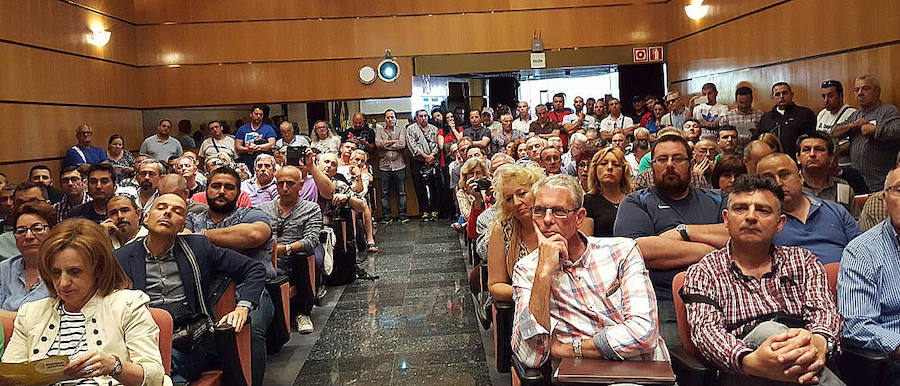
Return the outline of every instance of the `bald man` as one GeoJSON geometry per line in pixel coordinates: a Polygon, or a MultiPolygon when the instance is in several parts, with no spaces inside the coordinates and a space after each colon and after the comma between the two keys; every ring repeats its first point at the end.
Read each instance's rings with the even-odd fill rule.
{"type": "Polygon", "coordinates": [[[181,175],[172,173],[166,175],[161,178],[157,188],[160,195],[167,194],[174,194],[180,197],[188,203],[188,213],[204,213],[208,210],[208,206],[205,204],[191,200],[190,189],[188,188],[186,179],[181,175]]]}
{"type": "Polygon", "coordinates": [[[775,236],[774,245],[803,247],[813,252],[823,264],[840,261],[844,247],[854,238],[862,233],[851,214],[841,205],[832,201],[820,199],[812,195],[804,193],[802,188],[803,182],[795,161],[784,153],[775,153],[762,158],[757,165],[757,174],[773,179],[780,184],[785,194],[783,210],[787,220],[782,231],[775,236]]]}
{"type": "Polygon", "coordinates": [[[365,122],[365,118],[362,113],[357,113],[352,116],[351,122],[352,126],[346,129],[341,142],[353,142],[357,144],[358,148],[367,152],[374,149],[375,137],[375,131],[365,122]]]}
{"type": "Polygon", "coordinates": [[[749,174],[756,174],[757,164],[763,158],[775,152],[766,142],[759,140],[754,140],[748,144],[745,148],[743,161],[749,174]]]}

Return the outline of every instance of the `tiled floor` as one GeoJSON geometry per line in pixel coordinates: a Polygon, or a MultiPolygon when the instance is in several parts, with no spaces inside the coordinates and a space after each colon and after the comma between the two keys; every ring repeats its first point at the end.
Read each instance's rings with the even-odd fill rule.
{"type": "Polygon", "coordinates": [[[468,288],[465,262],[456,233],[443,222],[420,223],[414,220],[407,224],[394,224],[380,227],[377,237],[380,251],[370,262],[370,271],[381,277],[375,281],[357,281],[347,286],[330,288],[323,307],[314,309],[313,314],[316,332],[306,336],[295,335],[280,353],[270,356],[266,377],[266,384],[325,385],[330,384],[353,385],[490,385],[497,375],[489,372],[483,341],[483,334],[477,325],[468,288]]]}

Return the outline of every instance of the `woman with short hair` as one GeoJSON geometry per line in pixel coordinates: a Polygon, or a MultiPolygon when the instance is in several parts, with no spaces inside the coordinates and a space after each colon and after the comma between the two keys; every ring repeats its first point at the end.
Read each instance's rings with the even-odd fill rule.
{"type": "Polygon", "coordinates": [[[468,219],[470,214],[471,208],[476,199],[483,199],[481,192],[477,188],[476,180],[489,176],[489,169],[485,161],[479,157],[473,157],[466,161],[460,169],[459,189],[456,190],[456,195],[459,211],[463,218],[468,219]]]}
{"type": "Polygon", "coordinates": [[[620,148],[611,147],[598,151],[592,158],[588,173],[588,189],[584,197],[584,207],[589,218],[593,219],[594,237],[604,237],[613,236],[613,229],[619,204],[625,196],[633,191],[633,187],[630,177],[631,173],[630,166],[626,159],[624,152],[620,148]]]}
{"type": "Polygon", "coordinates": [[[747,173],[746,167],[742,159],[734,155],[723,155],[714,165],[711,178],[711,182],[715,188],[719,189],[726,194],[730,193],[732,184],[736,178],[747,173]]]}
{"type": "Polygon", "coordinates": [[[48,203],[40,201],[34,201],[23,203],[12,216],[11,221],[15,225],[13,232],[19,255],[0,262],[0,314],[7,312],[16,312],[23,304],[45,298],[49,296],[47,289],[40,277],[39,268],[39,249],[47,238],[50,230],[57,222],[58,218],[56,209],[48,203]]]}

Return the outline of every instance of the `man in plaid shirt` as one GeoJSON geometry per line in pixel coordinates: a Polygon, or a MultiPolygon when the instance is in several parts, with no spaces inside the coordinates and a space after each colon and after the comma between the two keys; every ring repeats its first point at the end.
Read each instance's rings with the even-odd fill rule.
{"type": "Polygon", "coordinates": [[[803,248],[774,246],[773,239],[787,221],[781,207],[785,193],[775,181],[756,175],[743,175],[735,181],[723,216],[731,238],[728,245],[707,255],[688,269],[680,295],[685,302],[691,340],[704,357],[724,371],[724,384],[753,384],[768,385],[786,383],[844,385],[825,365],[826,358],[838,343],[842,321],[830,293],[824,268],[815,255],[803,248]]]}
{"type": "Polygon", "coordinates": [[[534,203],[532,213],[538,239],[538,248],[517,262],[513,276],[514,299],[516,306],[512,337],[512,349],[522,363],[530,367],[539,367],[550,357],[584,357],[614,360],[668,360],[665,344],[659,336],[655,295],[643,259],[635,241],[623,238],[601,238],[587,237],[577,231],[586,217],[586,211],[582,206],[584,192],[575,177],[559,174],[544,178],[533,185],[534,203]]]}

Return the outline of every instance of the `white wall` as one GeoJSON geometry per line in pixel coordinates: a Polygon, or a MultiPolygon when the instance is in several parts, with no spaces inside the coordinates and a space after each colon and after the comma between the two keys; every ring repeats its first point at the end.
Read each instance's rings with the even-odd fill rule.
{"type": "Polygon", "coordinates": [[[576,96],[580,96],[584,99],[592,98],[599,99],[608,93],[619,98],[618,72],[588,77],[566,78],[557,78],[534,80],[521,80],[518,91],[520,100],[527,101],[532,108],[537,105],[552,101],[552,96],[558,92],[564,92],[566,96],[566,107],[572,107],[572,101],[576,96]]]}

